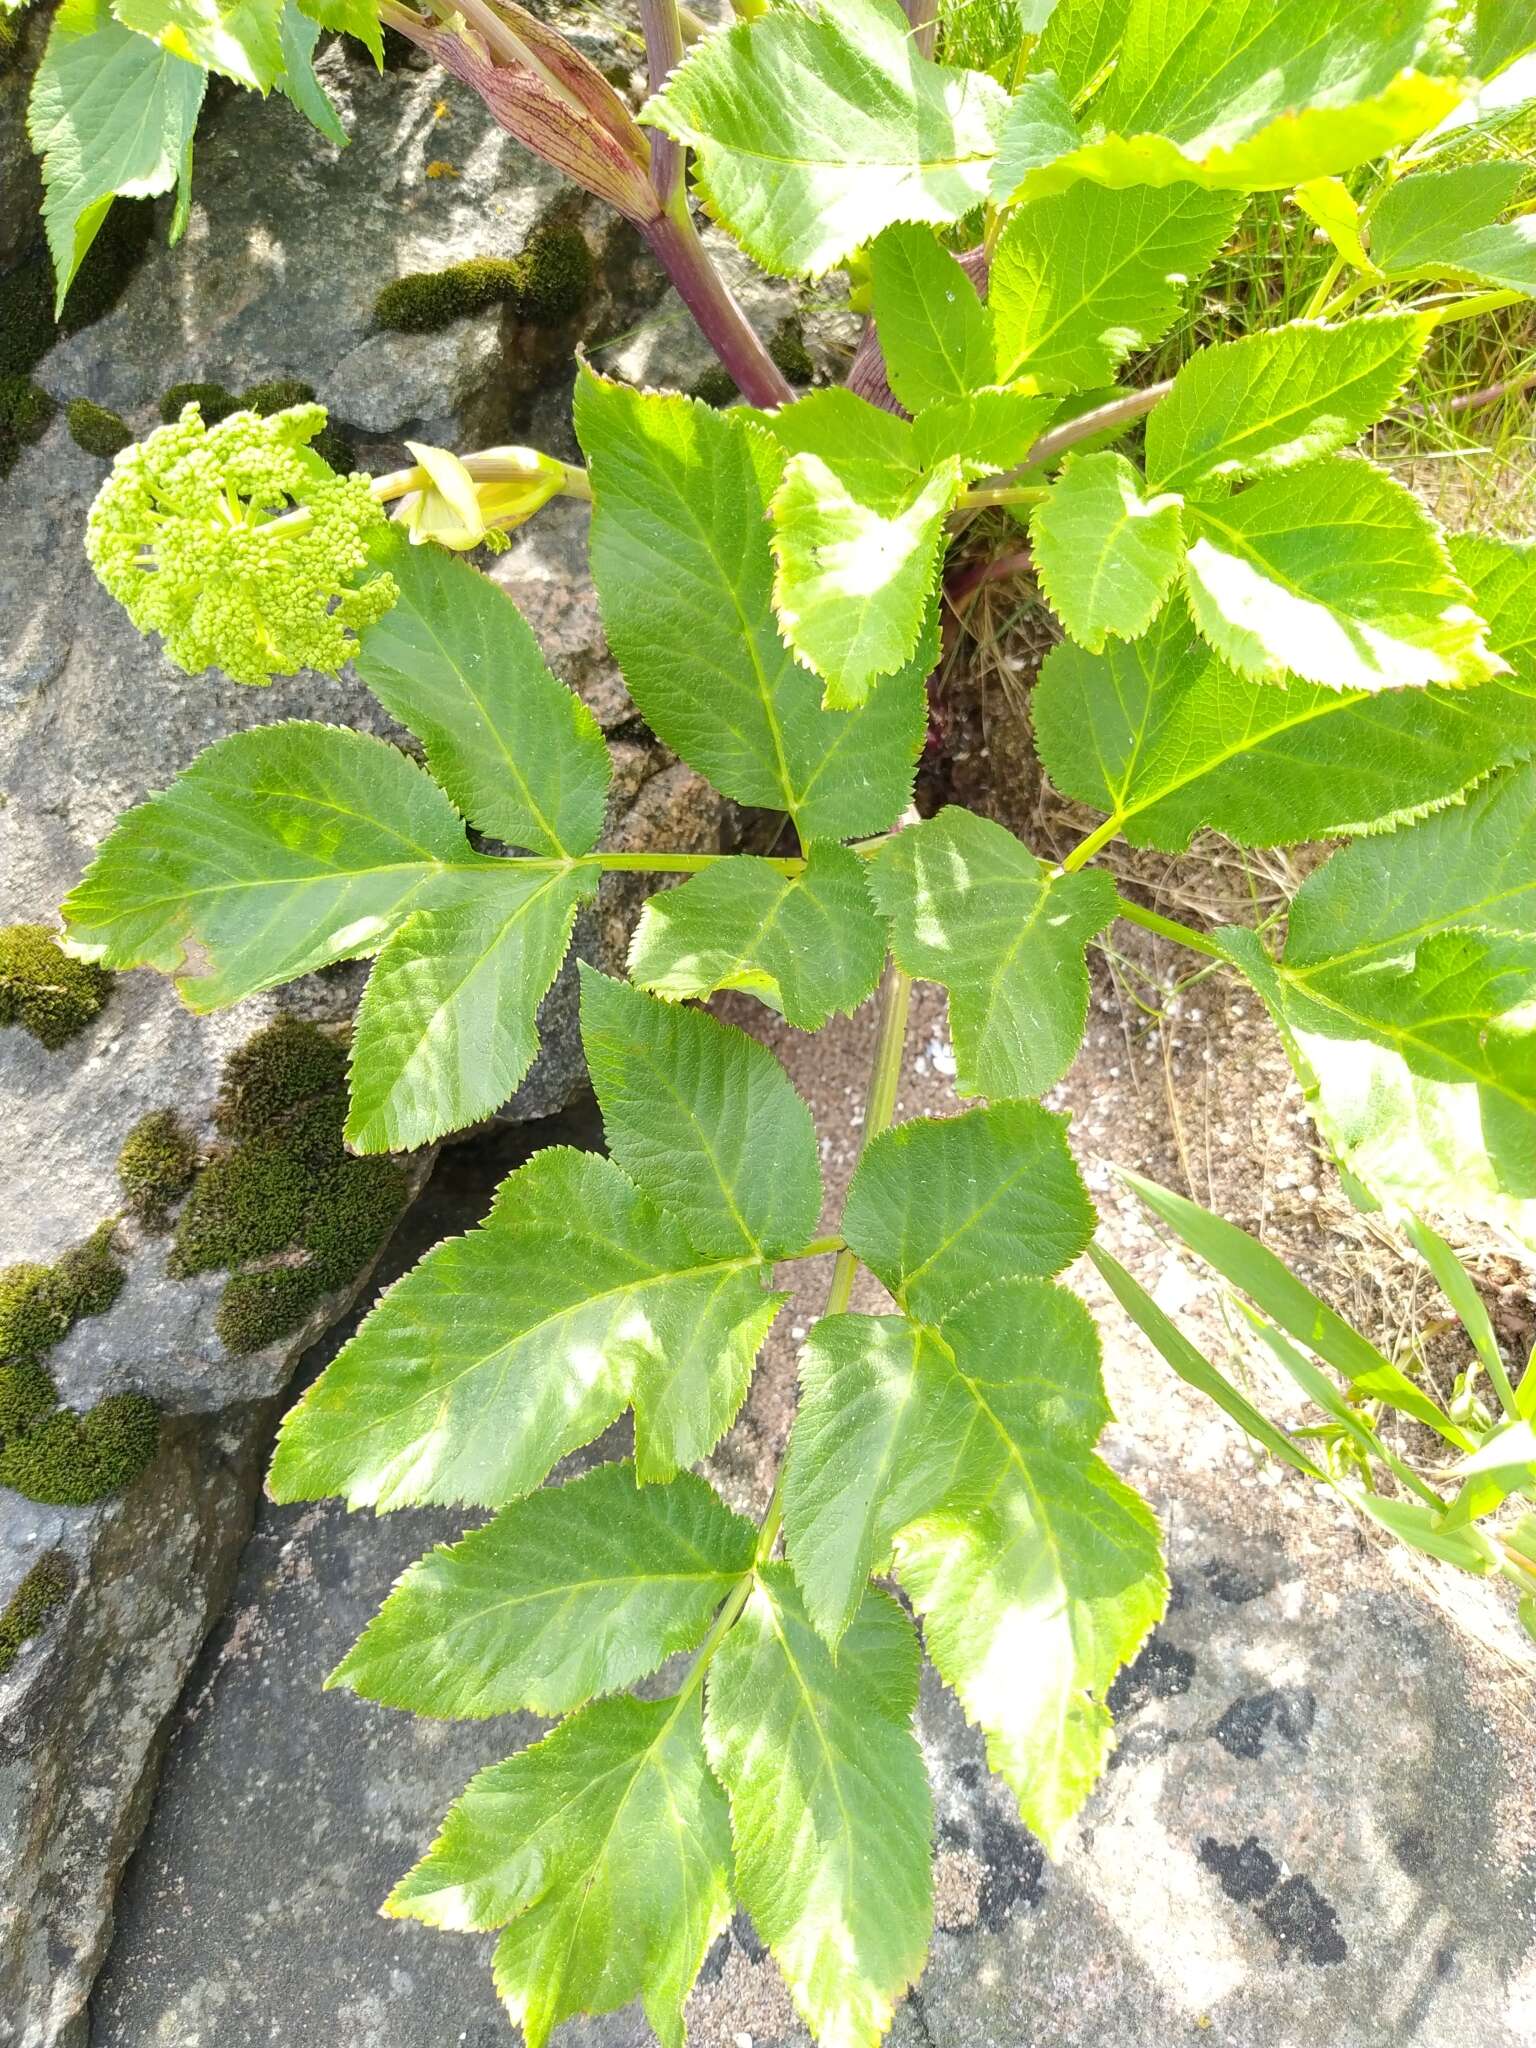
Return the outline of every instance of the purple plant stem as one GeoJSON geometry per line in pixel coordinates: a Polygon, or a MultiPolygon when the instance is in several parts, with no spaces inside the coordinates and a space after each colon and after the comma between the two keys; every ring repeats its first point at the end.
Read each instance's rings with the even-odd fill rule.
{"type": "MultiPolygon", "coordinates": [[[[640,15],[647,56],[648,91],[653,95],[659,91],[684,55],[684,41],[676,0],[640,0],[640,15]]],[[[654,128],[648,132],[652,183],[664,207],[669,207],[682,184],[683,156],[681,144],[654,128]]]]}
{"type": "Polygon", "coordinates": [[[756,406],[771,410],[792,402],[795,392],[773,361],[713,263],[698,236],[681,189],[677,190],[663,218],[640,228],[693,317],[744,397],[756,406]]]}

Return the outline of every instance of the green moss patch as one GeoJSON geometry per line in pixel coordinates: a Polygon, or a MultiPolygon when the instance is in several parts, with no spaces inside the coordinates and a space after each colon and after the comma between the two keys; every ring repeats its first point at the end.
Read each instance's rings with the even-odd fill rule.
{"type": "Polygon", "coordinates": [[[183,407],[191,402],[197,404],[205,424],[211,426],[240,409],[241,400],[223,385],[210,381],[189,380],[177,383],[167,388],[160,400],[160,418],[169,425],[179,419],[183,407]]]}
{"type": "Polygon", "coordinates": [[[23,447],[39,439],[54,415],[56,407],[52,397],[23,374],[0,376],[0,478],[9,473],[23,447]]]}
{"type": "Polygon", "coordinates": [[[688,395],[702,402],[718,408],[730,405],[739,395],[738,386],[722,365],[710,365],[690,388],[688,395]]]}
{"type": "Polygon", "coordinates": [[[117,1299],[127,1275],[111,1253],[111,1224],[104,1225],[86,1243],[63,1254],[53,1265],[17,1264],[0,1271],[0,1482],[43,1504],[85,1505],[127,1485],[152,1459],[159,1436],[156,1405],[140,1393],[116,1393],[82,1414],[59,1405],[57,1387],[41,1361],[82,1316],[103,1313],[117,1299]]]}
{"type": "Polygon", "coordinates": [[[214,1119],[233,1147],[203,1168],[179,1217],[170,1265],[180,1275],[222,1270],[230,1274],[215,1321],[227,1350],[245,1356],[295,1332],[325,1295],[346,1284],[376,1255],[392,1229],[406,1196],[404,1169],[387,1158],[352,1159],[344,1149],[346,1054],[343,1047],[314,1025],[284,1016],[255,1036],[227,1061],[214,1119]]]}
{"type": "Polygon", "coordinates": [[[117,1172],[132,1213],[150,1227],[162,1227],[168,1208],[188,1190],[195,1176],[198,1158],[196,1143],[174,1109],[152,1111],[138,1121],[126,1138],[117,1158],[117,1172]]]}
{"type": "Polygon", "coordinates": [[[437,271],[407,274],[385,286],[375,302],[375,316],[381,326],[403,332],[434,332],[459,319],[497,305],[509,305],[519,318],[539,326],[556,326],[573,317],[585,303],[592,284],[592,258],[583,235],[573,227],[552,223],[534,231],[521,255],[513,259],[478,258],[437,271]]]}
{"type": "Polygon", "coordinates": [[[65,1253],[51,1266],[27,1262],[0,1269],[0,1362],[37,1360],[58,1343],[82,1316],[105,1313],[120,1293],[127,1274],[111,1253],[111,1224],[103,1225],[86,1243],[65,1253]]]}
{"type": "Polygon", "coordinates": [[[100,966],[72,959],[62,949],[54,932],[41,924],[23,923],[0,928],[0,1024],[19,1024],[48,1049],[57,1049],[83,1029],[103,1007],[111,986],[111,975],[100,966]]]}
{"type": "Polygon", "coordinates": [[[790,314],[779,322],[768,340],[767,349],[771,359],[791,384],[803,386],[813,384],[815,377],[815,364],[806,346],[802,325],[798,317],[790,314]]]}
{"type": "Polygon", "coordinates": [[[158,1443],[159,1419],[154,1403],[140,1393],[110,1395],[84,1414],[60,1407],[30,1429],[0,1446],[0,1485],[9,1486],[35,1502],[52,1505],[87,1505],[127,1486],[152,1461],[158,1443]]]}
{"type": "Polygon", "coordinates": [[[40,1633],[52,1612],[67,1599],[75,1583],[74,1567],[62,1553],[55,1552],[43,1557],[29,1570],[0,1614],[0,1675],[9,1670],[25,1643],[40,1633]]]}
{"type": "Polygon", "coordinates": [[[133,432],[119,415],[85,398],[76,398],[66,407],[66,425],[71,438],[86,453],[109,460],[134,440],[133,432]]]}

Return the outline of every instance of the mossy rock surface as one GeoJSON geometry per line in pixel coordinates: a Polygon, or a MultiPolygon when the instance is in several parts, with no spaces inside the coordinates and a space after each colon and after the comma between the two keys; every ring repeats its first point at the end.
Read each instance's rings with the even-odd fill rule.
{"type": "Polygon", "coordinates": [[[34,1565],[0,1613],[0,1676],[8,1671],[26,1643],[41,1632],[52,1612],[67,1599],[76,1581],[75,1571],[68,1558],[61,1553],[51,1553],[34,1565]]]}
{"type": "Polygon", "coordinates": [[[95,964],[73,960],[63,951],[54,932],[42,924],[20,923],[0,928],[0,1024],[19,1024],[48,1049],[56,1050],[82,1031],[103,1008],[111,987],[111,974],[95,964]]]}
{"type": "Polygon", "coordinates": [[[118,1154],[117,1172],[131,1211],[150,1228],[162,1226],[168,1209],[189,1189],[196,1172],[198,1160],[197,1143],[176,1110],[169,1108],[149,1112],[134,1125],[118,1154]]]}
{"type": "Polygon", "coordinates": [[[401,1212],[409,1188],[406,1173],[392,1158],[351,1158],[344,1149],[347,1051],[339,1041],[312,1024],[282,1015],[229,1057],[213,1118],[232,1145],[202,1169],[180,1214],[169,1262],[171,1272],[186,1276],[221,1270],[230,1273],[215,1323],[227,1351],[244,1357],[298,1330],[326,1296],[346,1284],[376,1255],[401,1212]]]}

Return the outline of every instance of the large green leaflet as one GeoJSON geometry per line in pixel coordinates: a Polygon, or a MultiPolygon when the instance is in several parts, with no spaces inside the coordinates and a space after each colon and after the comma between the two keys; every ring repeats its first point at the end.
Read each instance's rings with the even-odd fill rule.
{"type": "MultiPolygon", "coordinates": [[[[901,1318],[849,1314],[826,1318],[814,1328],[801,1355],[801,1395],[784,1467],[786,1551],[816,1628],[834,1645],[854,1615],[866,1581],[906,1525],[948,1501],[974,1454],[978,1412],[975,1388],[959,1372],[947,1322],[944,1333],[901,1318]]],[[[1013,1276],[988,1283],[956,1313],[960,1328],[1018,1387],[1032,1386],[1043,1418],[1053,1423],[1082,1415],[1094,1435],[1107,1419],[1092,1322],[1079,1299],[1047,1281],[1013,1276]]]]}
{"type": "Polygon", "coordinates": [[[943,528],[968,469],[969,444],[924,456],[913,425],[838,387],[813,392],[773,414],[754,414],[790,458],[770,508],[775,564],[773,601],[782,637],[801,662],[826,679],[826,708],[851,710],[865,703],[877,679],[915,662],[931,667],[938,654],[936,588],[943,552],[943,528]]]}
{"type": "Polygon", "coordinates": [[[166,791],[124,814],[63,906],[71,937],[113,967],[152,966],[175,977],[182,996],[197,1011],[216,1008],[334,961],[371,955],[413,910],[495,900],[498,889],[519,884],[518,870],[471,851],[459,815],[432,779],[393,746],[347,730],[302,722],[283,722],[232,735],[208,748],[166,791]]]}
{"type": "Polygon", "coordinates": [[[982,1291],[947,1315],[942,1330],[972,1419],[950,1493],[896,1537],[897,1575],[923,1619],[928,1654],[987,1736],[989,1761],[1013,1789],[1026,1822],[1052,1850],[1102,1772],[1112,1737],[1106,1694],[1117,1671],[1132,1658],[1163,1611],[1167,1591],[1157,1522],[1147,1505],[1093,1454],[1092,1445],[1107,1418],[1095,1328],[1081,1305],[1067,1315],[1056,1289],[982,1291]]]}
{"type": "Polygon", "coordinates": [[[1338,854],[1297,892],[1279,972],[1280,1004],[1292,1029],[1328,1039],[1365,1040],[1393,1051],[1418,1077],[1475,1091],[1483,1139],[1498,1183],[1506,1194],[1524,1199],[1536,1195],[1536,1042],[1532,1006],[1536,991],[1536,769],[1528,764],[1507,770],[1469,794],[1464,801],[1386,839],[1359,841],[1338,854]]]}
{"type": "Polygon", "coordinates": [[[773,504],[775,559],[774,608],[789,645],[828,685],[824,702],[832,709],[854,709],[865,702],[876,681],[912,662],[929,616],[941,558],[944,523],[962,486],[962,468],[955,457],[939,465],[892,514],[854,498],[824,460],[809,453],[792,456],[773,504]]]}
{"type": "Polygon", "coordinates": [[[818,1030],[834,1012],[849,1014],[874,990],[885,958],[884,934],[870,898],[863,859],[839,845],[812,844],[801,872],[790,874],[771,861],[742,856],[721,860],[679,886],[649,898],[632,941],[628,965],[633,982],[669,999],[707,996],[721,989],[748,990],[801,1030],[818,1030]]]}
{"type": "Polygon", "coordinates": [[[576,427],[589,460],[594,492],[591,559],[606,630],[636,703],[659,736],[727,796],[789,813],[804,839],[838,839],[885,830],[906,805],[925,726],[926,651],[899,673],[880,680],[857,711],[823,710],[821,682],[798,663],[778,635],[772,608],[773,567],[768,516],[783,464],[783,449],[755,424],[686,399],[649,397],[583,373],[576,396],[576,427]]]}
{"type": "Polygon", "coordinates": [[[1197,831],[1210,827],[1248,846],[1285,845],[1390,825],[1453,797],[1498,764],[1536,753],[1536,665],[1517,637],[1536,623],[1536,551],[1492,541],[1478,564],[1457,543],[1455,559],[1490,627],[1490,642],[1515,671],[1465,690],[1341,691],[1293,679],[1275,685],[1242,678],[1196,637],[1182,599],[1174,599],[1144,636],[1130,644],[1109,643],[1098,656],[1066,642],[1051,650],[1032,696],[1032,720],[1042,761],[1058,789],[1113,816],[1131,844],[1181,853],[1197,831]],[[1498,610],[1501,586],[1516,582],[1523,566],[1530,596],[1522,606],[1517,588],[1498,610]]]}
{"type": "Polygon", "coordinates": [[[1340,456],[1263,478],[1229,500],[1189,503],[1184,514],[1187,541],[1186,585],[1195,622],[1205,638],[1238,672],[1263,680],[1290,674],[1339,689],[1397,689],[1439,683],[1464,686],[1500,672],[1503,667],[1450,564],[1437,528],[1409,489],[1361,459],[1340,456]]]}
{"type": "Polygon", "coordinates": [[[815,1131],[809,1111],[771,1052],[739,1030],[698,1010],[667,1004],[582,966],[582,1040],[611,1155],[636,1183],[679,1220],[695,1248],[727,1260],[744,1255],[761,1262],[792,1254],[813,1234],[821,1207],[822,1187],[815,1131]]]}
{"type": "Polygon", "coordinates": [[[783,1297],[763,1292],[764,1264],[747,1254],[727,1259],[695,1251],[679,1222],[653,1203],[611,1161],[551,1147],[509,1177],[484,1225],[435,1249],[386,1295],[284,1424],[269,1480],[275,1498],[293,1500],[342,1494],[352,1506],[388,1508],[428,1502],[501,1505],[539,1485],[561,1456],[598,1436],[632,1401],[636,1411],[636,1457],[642,1478],[666,1479],[710,1450],[739,1410],[759,1347],[783,1297]]]}
{"type": "Polygon", "coordinates": [[[517,1502],[451,1547],[438,1546],[406,1573],[327,1684],[424,1715],[478,1718],[524,1709],[547,1715],[563,1713],[645,1676],[677,1651],[695,1647],[731,1586],[751,1567],[757,1530],[727,1510],[704,1481],[684,1473],[665,1485],[637,1487],[632,1465],[613,1463],[517,1502]]]}
{"type": "MultiPolygon", "coordinates": [[[[1029,172],[1022,189],[1027,198],[1054,192],[1078,177],[1113,186],[1187,184],[1242,191],[1283,187],[1350,169],[1425,133],[1459,102],[1458,84],[1409,69],[1431,42],[1438,10],[1433,0],[1297,0],[1282,8],[1267,0],[1130,0],[1129,7],[1104,10],[1111,20],[1098,32],[1076,33],[1065,54],[1070,75],[1093,59],[1116,61],[1082,116],[1088,140],[1029,172]]],[[[1041,61],[1061,63],[1047,35],[1041,61]]]]}
{"type": "Polygon", "coordinates": [[[815,1627],[834,1647],[855,1615],[870,1573],[887,1553],[898,1529],[943,1497],[955,1473],[970,1418],[938,1334],[902,1317],[843,1314],[824,1318],[813,1327],[800,1356],[800,1399],[785,1456],[785,1549],[815,1627]]]}
{"type": "Polygon", "coordinates": [[[580,2011],[609,2012],[641,1996],[649,2022],[666,2048],[684,2048],[683,2003],[712,1940],[730,1918],[730,1837],[726,1802],[705,1761],[697,1691],[654,1702],[622,1697],[595,1702],[525,1751],[476,1775],[451,1811],[431,1852],[394,1888],[384,1911],[448,1928],[505,1928],[493,1961],[497,1988],[530,2048],[541,2048],[560,2021],[580,2011]]]}
{"type": "Polygon", "coordinates": [[[1205,272],[1235,223],[1240,201],[1188,185],[1113,191],[1080,184],[1061,194],[1020,208],[1012,215],[997,244],[991,270],[988,303],[995,329],[1000,383],[1027,374],[1048,391],[1094,389],[1112,382],[1117,365],[1129,354],[1160,339],[1178,316],[1186,285],[1205,272]]]}
{"type": "Polygon", "coordinates": [[[1040,1278],[1060,1272],[1084,1249],[1093,1232],[1093,1210],[1065,1141],[1066,1119],[1027,1101],[1007,1101],[943,1120],[914,1119],[883,1132],[869,1144],[853,1177],[843,1217],[843,1237],[909,1313],[927,1322],[941,1322],[949,1309],[1002,1272],[1040,1278]]]}
{"type": "Polygon", "coordinates": [[[1074,641],[1094,652],[1101,650],[1107,637],[1134,638],[1148,627],[1183,565],[1184,547],[1180,499],[1176,493],[1148,494],[1144,479],[1126,457],[1108,449],[1069,456],[1052,491],[1031,513],[1030,530],[1036,574],[1047,599],[1074,641]]]}
{"type": "Polygon", "coordinates": [[[799,8],[775,9],[701,42],[648,104],[642,118],[696,151],[698,184],[711,211],[765,269],[789,276],[821,275],[893,222],[954,222],[982,203],[1008,100],[1001,88],[986,75],[937,65],[916,56],[907,19],[894,0],[829,0],[814,15],[799,8]]]}
{"type": "Polygon", "coordinates": [[[871,884],[879,907],[890,921],[892,951],[908,973],[934,980],[947,988],[960,1094],[998,1098],[1038,1096],[1062,1077],[1081,1041],[1089,994],[1083,948],[1114,917],[1114,884],[1102,871],[1060,875],[1000,826],[958,807],[950,807],[896,836],[872,867],[871,884]]]}
{"type": "Polygon", "coordinates": [[[1178,373],[1171,392],[1148,416],[1145,462],[1149,481],[1156,490],[1186,491],[1205,477],[1251,477],[1311,461],[1346,446],[1383,416],[1401,392],[1422,353],[1430,329],[1413,314],[1388,313],[1328,326],[1306,320],[1198,351],[1178,373]]]}
{"type": "Polygon", "coordinates": [[[910,412],[919,412],[926,406],[964,398],[995,380],[995,363],[991,321],[976,289],[959,260],[922,226],[902,225],[889,228],[875,243],[870,256],[876,320],[890,388],[910,412]]]}
{"type": "Polygon", "coordinates": [[[357,670],[384,708],[422,740],[431,771],[462,813],[481,829],[514,846],[554,857],[585,853],[595,844],[605,816],[611,768],[600,730],[589,709],[550,673],[529,627],[515,605],[489,578],[443,548],[392,541],[384,560],[401,593],[388,612],[360,635],[357,670]]]}
{"type": "Polygon", "coordinates": [[[476,900],[414,913],[394,931],[379,953],[355,1019],[347,1140],[360,1152],[412,1149],[492,1113],[510,1097],[531,1067],[539,1046],[537,1008],[561,969],[580,902],[596,894],[596,870],[518,868],[506,863],[493,891],[476,900]]]}
{"type": "Polygon", "coordinates": [[[28,132],[34,148],[42,157],[45,192],[43,215],[55,271],[57,309],[116,196],[144,197],[179,188],[172,234],[179,235],[189,206],[192,140],[206,85],[206,72],[139,35],[115,18],[106,0],[66,0],[55,17],[28,107],[28,132]]]}
{"type": "Polygon", "coordinates": [[[894,1601],[869,1591],[842,1641],[836,1663],[807,1616],[787,1567],[769,1564],[761,1572],[739,1620],[720,1646],[709,1674],[706,1731],[709,1757],[730,1798],[737,1894],[774,1956],[796,2006],[822,2048],[874,2048],[890,2023],[895,2002],[921,1971],[932,1927],[931,1798],[913,1728],[920,1660],[915,1632],[894,1601]]]}
{"type": "Polygon", "coordinates": [[[282,27],[285,0],[114,0],[114,12],[122,23],[178,57],[220,73],[251,89],[266,92],[285,68],[282,27]]]}
{"type": "Polygon", "coordinates": [[[1469,279],[1536,294],[1536,225],[1527,214],[1502,223],[1499,218],[1519,197],[1527,182],[1527,166],[1520,162],[1488,161],[1415,174],[1386,189],[1371,218],[1371,261],[1389,277],[1441,277],[1469,279]]]}

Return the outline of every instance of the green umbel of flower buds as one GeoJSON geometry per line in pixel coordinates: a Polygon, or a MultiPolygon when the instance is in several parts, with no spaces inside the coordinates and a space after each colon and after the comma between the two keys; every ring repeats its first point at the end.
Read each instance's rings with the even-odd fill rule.
{"type": "Polygon", "coordinates": [[[368,563],[368,543],[387,523],[365,475],[337,476],[308,445],[326,426],[325,408],[303,403],[265,417],[243,410],[208,428],[194,403],[179,418],[122,453],[92,506],[87,525],[86,552],[99,578],[142,631],[162,634],[168,656],[188,674],[216,666],[238,682],[259,685],[304,668],[335,674],[355,649],[354,633],[388,611],[399,591],[387,573],[358,580],[368,563]]]}

